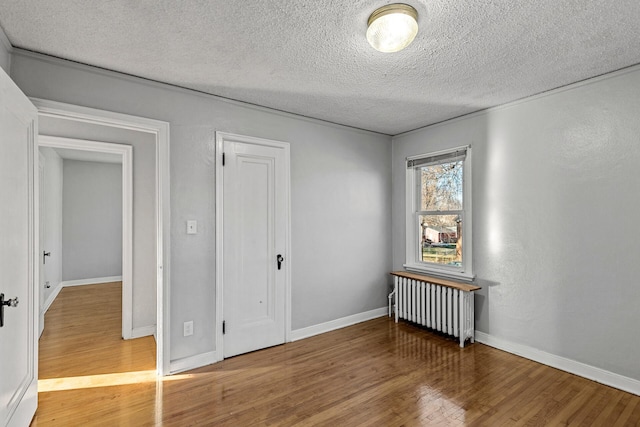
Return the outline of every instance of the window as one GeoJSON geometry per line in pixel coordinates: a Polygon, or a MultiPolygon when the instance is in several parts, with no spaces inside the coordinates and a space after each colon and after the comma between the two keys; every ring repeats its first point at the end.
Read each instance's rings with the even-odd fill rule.
{"type": "Polygon", "coordinates": [[[467,279],[472,279],[471,238],[471,198],[470,147],[462,147],[451,150],[407,158],[407,228],[406,269],[446,276],[467,279]]]}

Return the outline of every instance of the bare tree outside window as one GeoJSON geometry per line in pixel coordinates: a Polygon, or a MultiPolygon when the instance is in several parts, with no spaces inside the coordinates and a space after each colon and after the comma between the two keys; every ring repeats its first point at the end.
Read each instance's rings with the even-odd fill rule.
{"type": "Polygon", "coordinates": [[[419,201],[419,209],[418,216],[421,247],[421,261],[433,263],[459,266],[462,262],[463,181],[463,161],[459,160],[420,167],[416,169],[419,185],[418,193],[419,201]]]}

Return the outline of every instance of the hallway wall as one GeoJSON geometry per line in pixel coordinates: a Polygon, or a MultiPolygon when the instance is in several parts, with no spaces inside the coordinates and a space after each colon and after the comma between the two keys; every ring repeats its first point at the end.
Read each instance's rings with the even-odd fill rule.
{"type": "Polygon", "coordinates": [[[62,240],[63,244],[62,275],[64,281],[118,276],[122,275],[122,164],[92,162],[63,159],[63,215],[62,240]]]}

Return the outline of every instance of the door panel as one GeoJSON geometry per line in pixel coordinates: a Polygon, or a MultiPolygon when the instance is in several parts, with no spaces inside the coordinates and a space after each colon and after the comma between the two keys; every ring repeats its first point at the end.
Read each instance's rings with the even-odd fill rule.
{"type": "Polygon", "coordinates": [[[286,260],[288,220],[288,190],[286,157],[284,148],[230,140],[225,140],[224,149],[226,162],[224,168],[224,287],[223,306],[226,332],[224,336],[224,358],[283,343],[285,338],[286,285],[288,264],[286,260]],[[277,261],[278,254],[286,258],[280,270],[277,261]]]}
{"type": "Polygon", "coordinates": [[[37,130],[37,111],[4,72],[0,70],[0,273],[0,291],[6,299],[18,298],[18,305],[14,307],[4,306],[4,326],[0,328],[0,366],[2,370],[0,385],[0,425],[19,426],[29,425],[37,406],[37,357],[38,297],[35,284],[37,279],[35,249],[37,224],[34,220],[35,205],[34,140],[37,130]]]}
{"type": "Polygon", "coordinates": [[[237,196],[240,200],[237,231],[239,235],[236,243],[242,264],[238,270],[238,283],[229,292],[234,292],[243,302],[243,309],[239,313],[239,319],[244,324],[260,323],[267,321],[275,321],[274,314],[274,287],[275,273],[272,261],[274,254],[272,224],[274,217],[273,205],[270,201],[273,184],[273,159],[248,158],[240,155],[237,160],[239,190],[237,196]],[[247,254],[246,258],[241,254],[247,254]]]}

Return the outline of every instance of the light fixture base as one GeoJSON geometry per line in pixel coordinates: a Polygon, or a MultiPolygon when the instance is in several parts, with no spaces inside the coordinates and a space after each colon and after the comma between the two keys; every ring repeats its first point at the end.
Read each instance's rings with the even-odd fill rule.
{"type": "Polygon", "coordinates": [[[398,13],[407,15],[413,18],[417,22],[418,13],[416,9],[409,5],[400,3],[396,3],[383,6],[375,10],[370,16],[368,20],[368,27],[377,19],[382,17],[386,15],[398,13]]]}

